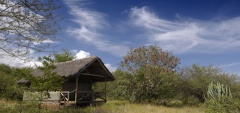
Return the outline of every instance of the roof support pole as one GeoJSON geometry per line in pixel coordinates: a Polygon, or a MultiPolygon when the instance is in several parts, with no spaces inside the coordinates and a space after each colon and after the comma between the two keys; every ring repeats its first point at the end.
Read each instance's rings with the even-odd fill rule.
{"type": "Polygon", "coordinates": [[[105,79],[105,103],[107,99],[106,96],[106,77],[105,79]]]}
{"type": "Polygon", "coordinates": [[[77,105],[77,99],[78,95],[77,97],[78,93],[78,74],[76,78],[76,83],[75,96],[75,101],[77,105]]]}

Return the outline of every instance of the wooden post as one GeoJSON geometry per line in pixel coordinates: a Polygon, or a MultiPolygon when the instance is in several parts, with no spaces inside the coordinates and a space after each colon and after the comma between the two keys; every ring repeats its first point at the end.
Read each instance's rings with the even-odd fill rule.
{"type": "Polygon", "coordinates": [[[75,96],[75,101],[77,105],[77,101],[78,89],[78,74],[76,78],[76,83],[75,96]]]}
{"type": "Polygon", "coordinates": [[[105,103],[107,101],[106,96],[106,77],[105,80],[105,103]]]}
{"type": "Polygon", "coordinates": [[[94,91],[92,89],[92,80],[91,78],[90,85],[90,91],[94,91]]]}
{"type": "Polygon", "coordinates": [[[93,102],[94,97],[94,93],[92,89],[92,80],[90,81],[90,85],[91,89],[90,87],[91,95],[91,99],[93,102]]]}

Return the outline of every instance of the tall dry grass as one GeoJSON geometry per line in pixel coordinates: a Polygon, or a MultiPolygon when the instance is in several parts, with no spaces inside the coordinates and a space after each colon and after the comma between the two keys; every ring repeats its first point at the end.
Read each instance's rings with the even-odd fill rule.
{"type": "Polygon", "coordinates": [[[171,107],[159,106],[147,104],[136,104],[130,103],[126,101],[110,101],[105,104],[100,106],[83,108],[84,109],[78,108],[79,109],[69,108],[63,109],[62,112],[75,113],[79,112],[84,113],[204,113],[204,111],[202,108],[198,107],[171,107]]]}
{"type": "MultiPolygon", "coordinates": [[[[201,108],[197,107],[171,107],[161,106],[146,104],[136,104],[120,101],[111,101],[107,103],[105,104],[107,105],[101,106],[100,105],[100,109],[107,109],[105,110],[109,113],[204,113],[204,112],[201,108]]],[[[92,108],[95,110],[99,109],[97,106],[96,108],[92,108]]]]}
{"type": "MultiPolygon", "coordinates": [[[[47,110],[47,109],[41,111],[41,113],[85,113],[204,113],[204,109],[200,107],[192,107],[188,106],[184,107],[171,107],[161,106],[146,104],[139,104],[129,103],[128,101],[124,101],[114,100],[115,101],[110,101],[105,104],[96,106],[92,106],[84,108],[68,107],[63,108],[56,110],[56,108],[52,109],[51,108],[47,110]]],[[[5,108],[4,113],[15,113],[19,112],[19,106],[17,102],[13,101],[0,100],[0,104],[3,111],[5,108]]],[[[31,108],[26,109],[28,110],[24,110],[21,112],[31,113],[31,108]]],[[[34,112],[39,111],[35,108],[32,108],[33,113],[34,112]]]]}

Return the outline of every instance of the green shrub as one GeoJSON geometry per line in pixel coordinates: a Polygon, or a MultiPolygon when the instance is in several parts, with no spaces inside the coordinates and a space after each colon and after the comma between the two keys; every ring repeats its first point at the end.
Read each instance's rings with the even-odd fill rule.
{"type": "Polygon", "coordinates": [[[206,99],[205,103],[204,104],[206,108],[206,113],[225,113],[238,112],[239,110],[239,105],[238,105],[236,100],[233,99],[232,94],[229,87],[219,83],[213,84],[212,82],[210,85],[209,83],[207,94],[205,99],[206,99]]]}
{"type": "Polygon", "coordinates": [[[204,103],[205,101],[205,97],[207,94],[208,89],[208,85],[212,82],[216,83],[218,82],[223,84],[226,85],[231,88],[231,93],[232,91],[233,96],[237,95],[239,91],[239,76],[235,75],[237,74],[225,73],[221,68],[214,66],[210,65],[206,66],[202,66],[195,64],[191,65],[193,66],[188,66],[181,69],[179,73],[181,77],[182,83],[183,84],[180,84],[178,89],[184,93],[181,94],[183,94],[182,98],[185,102],[186,103],[191,103],[196,105],[200,103],[204,103]],[[189,97],[198,99],[198,101],[197,101],[194,99],[188,99],[189,97]],[[194,102],[198,102],[196,103],[192,103],[194,102]],[[194,100],[192,101],[190,100],[194,100]]]}
{"type": "Polygon", "coordinates": [[[15,78],[10,75],[3,72],[0,72],[1,79],[0,80],[0,98],[4,98],[8,100],[12,99],[12,100],[16,99],[20,99],[22,95],[22,91],[21,87],[18,86],[15,78]]]}

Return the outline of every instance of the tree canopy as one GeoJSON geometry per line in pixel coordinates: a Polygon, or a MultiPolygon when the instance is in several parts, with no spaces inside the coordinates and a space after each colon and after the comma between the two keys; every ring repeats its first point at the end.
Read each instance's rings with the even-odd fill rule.
{"type": "Polygon", "coordinates": [[[73,60],[75,58],[73,54],[70,52],[66,50],[63,50],[62,53],[59,53],[53,54],[54,58],[54,62],[64,62],[73,60]]]}
{"type": "Polygon", "coordinates": [[[163,51],[160,47],[153,45],[149,45],[151,46],[142,46],[138,48],[135,49],[131,49],[126,56],[124,56],[123,60],[120,65],[128,71],[134,74],[134,73],[138,73],[139,69],[140,69],[144,68],[147,73],[152,74],[152,71],[150,70],[154,70],[158,75],[161,72],[170,72],[174,71],[179,63],[180,59],[173,56],[170,52],[166,51],[163,51]]]}
{"type": "Polygon", "coordinates": [[[42,51],[48,47],[49,43],[55,40],[55,33],[58,31],[59,27],[57,24],[58,19],[60,19],[57,14],[56,16],[55,10],[59,8],[55,3],[54,0],[1,0],[0,3],[0,50],[3,51],[9,55],[16,57],[23,56],[27,54],[32,50],[38,51],[42,51]]]}
{"type": "Polygon", "coordinates": [[[163,51],[160,47],[153,45],[149,45],[151,46],[142,46],[138,48],[134,49],[131,49],[126,56],[124,56],[122,63],[121,61],[121,66],[123,70],[128,72],[131,74],[126,78],[130,81],[127,83],[130,100],[138,102],[142,102],[146,101],[150,102],[154,100],[160,99],[166,96],[170,96],[173,94],[171,93],[174,88],[174,77],[173,77],[178,65],[180,60],[167,51],[163,51]]]}

